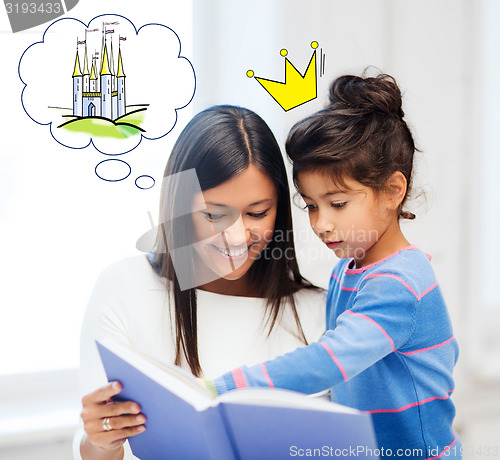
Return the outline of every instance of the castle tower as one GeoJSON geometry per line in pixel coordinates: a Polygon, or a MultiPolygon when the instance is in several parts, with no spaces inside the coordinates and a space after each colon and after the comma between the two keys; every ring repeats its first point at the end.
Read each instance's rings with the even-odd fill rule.
{"type": "Polygon", "coordinates": [[[79,61],[78,50],[77,50],[74,70],[73,75],[73,115],[81,117],[82,116],[83,102],[82,96],[83,90],[83,76],[80,69],[80,65],[79,61]]]}
{"type": "Polygon", "coordinates": [[[123,66],[122,61],[121,50],[119,47],[118,65],[118,69],[116,77],[117,83],[117,95],[118,99],[117,104],[117,112],[116,116],[118,117],[122,116],[126,114],[125,93],[125,75],[123,71],[123,66]]]}
{"type": "Polygon", "coordinates": [[[104,44],[104,51],[102,57],[102,63],[100,75],[101,100],[101,116],[106,118],[113,119],[112,106],[112,76],[110,71],[108,59],[107,48],[106,44],[104,44]]]}
{"type": "Polygon", "coordinates": [[[116,91],[116,83],[114,65],[114,60],[112,43],[112,39],[111,37],[110,44],[110,53],[109,58],[110,72],[112,76],[112,92],[116,91]]]}
{"type": "Polygon", "coordinates": [[[87,55],[87,46],[85,43],[84,67],[83,74],[82,73],[83,79],[83,92],[88,92],[89,90],[89,73],[87,55]]]}
{"type": "Polygon", "coordinates": [[[90,78],[90,92],[96,92],[98,91],[97,88],[98,83],[97,76],[95,68],[95,63],[93,62],[92,64],[90,78]]]}
{"type": "Polygon", "coordinates": [[[117,118],[117,101],[116,82],[116,78],[114,68],[114,60],[112,43],[113,43],[112,37],[111,35],[110,42],[110,47],[109,60],[110,70],[112,78],[112,85],[111,83],[112,91],[112,109],[113,119],[117,118]]]}
{"type": "MultiPolygon", "coordinates": [[[[99,57],[96,55],[95,54],[96,58],[94,64],[95,80],[96,78],[95,87],[95,92],[100,92],[100,83],[99,64],[99,57]]],[[[102,59],[102,54],[101,57],[102,59]]]]}

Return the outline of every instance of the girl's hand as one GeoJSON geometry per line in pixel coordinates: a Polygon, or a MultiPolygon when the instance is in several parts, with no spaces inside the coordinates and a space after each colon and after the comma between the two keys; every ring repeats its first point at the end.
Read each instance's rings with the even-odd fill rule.
{"type": "Polygon", "coordinates": [[[119,393],[122,388],[120,382],[113,382],[87,395],[82,398],[83,409],[81,415],[88,440],[93,446],[106,451],[112,451],[120,449],[128,437],[136,435],[144,431],[145,429],[144,423],[146,419],[144,415],[140,413],[141,407],[136,403],[131,401],[121,402],[114,402],[111,398],[119,393]]]}
{"type": "Polygon", "coordinates": [[[213,398],[217,397],[219,395],[216,388],[214,381],[212,380],[205,379],[201,378],[197,378],[197,381],[208,390],[213,398]]]}

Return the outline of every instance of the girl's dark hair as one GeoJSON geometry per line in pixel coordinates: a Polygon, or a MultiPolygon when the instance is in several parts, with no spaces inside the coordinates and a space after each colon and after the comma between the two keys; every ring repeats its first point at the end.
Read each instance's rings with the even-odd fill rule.
{"type": "MultiPolygon", "coordinates": [[[[195,169],[202,191],[210,189],[224,183],[243,171],[252,163],[271,179],[277,190],[277,212],[273,237],[260,257],[253,263],[248,272],[249,279],[256,296],[267,299],[269,332],[270,334],[285,304],[289,300],[301,340],[306,341],[296,309],[293,294],[301,288],[314,286],[302,277],[298,268],[292,234],[292,222],[289,189],[283,158],[275,137],[263,119],[248,109],[232,106],[214,106],[196,115],[181,132],[173,148],[164,173],[164,179],[180,172],[195,169]],[[282,257],[272,257],[277,251],[282,257]]],[[[202,370],[199,360],[197,334],[197,301],[195,288],[181,290],[168,245],[174,248],[182,247],[188,241],[192,223],[185,219],[185,231],[173,232],[168,223],[173,221],[172,216],[180,215],[176,210],[177,203],[186,203],[186,196],[192,197],[195,192],[178,182],[163,180],[170,185],[162,192],[160,207],[160,230],[157,238],[155,255],[151,262],[161,276],[166,277],[167,287],[175,306],[176,352],[175,363],[180,365],[183,355],[193,374],[201,375],[202,370]]],[[[194,260],[189,269],[194,271],[194,260]]]]}
{"type": "Polygon", "coordinates": [[[394,172],[399,171],[405,176],[407,183],[407,192],[398,210],[399,218],[415,219],[415,214],[403,210],[403,205],[411,189],[412,170],[415,147],[412,135],[404,119],[401,92],[394,78],[386,74],[381,74],[376,77],[363,77],[348,75],[339,77],[331,84],[329,94],[329,103],[326,108],[299,122],[291,129],[286,142],[286,151],[293,163],[293,179],[297,187],[297,173],[308,171],[321,171],[327,173],[340,187],[345,186],[345,178],[351,178],[378,191],[384,190],[387,180],[394,172]]]}

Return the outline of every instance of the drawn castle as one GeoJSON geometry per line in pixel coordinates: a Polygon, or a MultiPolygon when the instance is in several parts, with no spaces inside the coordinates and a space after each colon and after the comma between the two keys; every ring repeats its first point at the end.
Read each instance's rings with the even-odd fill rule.
{"type": "Polygon", "coordinates": [[[119,49],[117,73],[114,72],[114,64],[112,46],[112,41],[110,44],[110,49],[109,54],[106,40],[103,39],[102,56],[100,70],[98,71],[98,61],[96,56],[92,56],[92,66],[89,74],[87,55],[87,46],[85,42],[85,54],[82,73],[81,69],[79,57],[77,48],[76,58],[73,75],[73,116],[82,117],[103,117],[112,120],[114,120],[126,114],[126,108],[125,75],[123,71],[121,48],[119,49]]]}

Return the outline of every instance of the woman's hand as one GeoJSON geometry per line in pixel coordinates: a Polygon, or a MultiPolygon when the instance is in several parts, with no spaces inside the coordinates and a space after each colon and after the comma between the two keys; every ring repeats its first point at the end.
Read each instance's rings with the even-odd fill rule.
{"type": "Polygon", "coordinates": [[[127,438],[139,434],[145,430],[144,424],[146,420],[145,416],[140,413],[141,407],[136,403],[131,401],[121,402],[114,402],[111,398],[119,393],[122,388],[120,382],[113,382],[87,395],[82,398],[83,409],[81,415],[84,425],[84,429],[87,435],[82,442],[81,451],[83,458],[93,458],[84,454],[91,450],[109,451],[121,451],[123,444],[127,438]]]}

